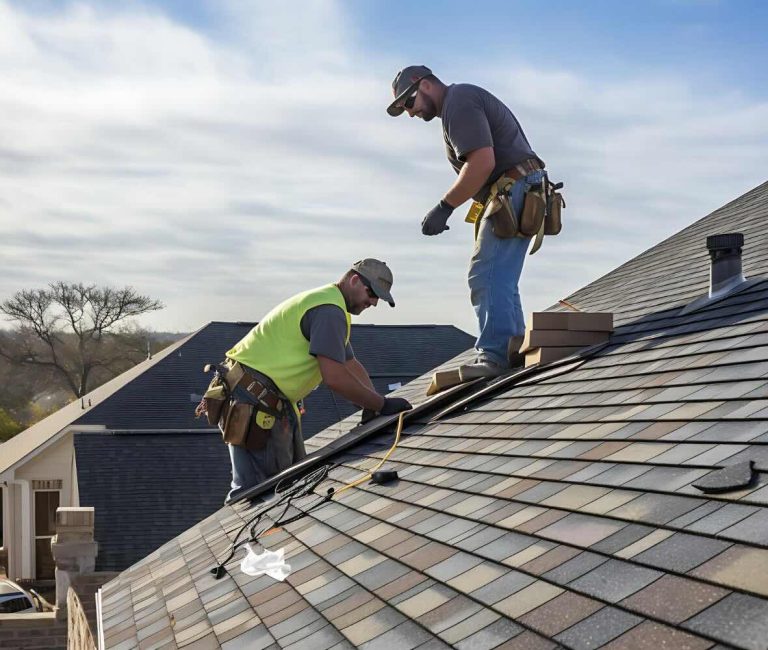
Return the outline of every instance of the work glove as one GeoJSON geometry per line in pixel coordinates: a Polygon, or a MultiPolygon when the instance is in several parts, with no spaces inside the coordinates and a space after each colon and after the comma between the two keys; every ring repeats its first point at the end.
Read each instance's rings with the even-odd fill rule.
{"type": "Polygon", "coordinates": [[[380,412],[380,415],[393,415],[413,408],[411,404],[406,399],[398,397],[386,397],[384,404],[380,412]]]}
{"type": "Polygon", "coordinates": [[[442,199],[435,207],[430,210],[424,218],[421,225],[423,234],[428,236],[437,235],[448,229],[447,222],[452,213],[454,208],[442,199]]]}

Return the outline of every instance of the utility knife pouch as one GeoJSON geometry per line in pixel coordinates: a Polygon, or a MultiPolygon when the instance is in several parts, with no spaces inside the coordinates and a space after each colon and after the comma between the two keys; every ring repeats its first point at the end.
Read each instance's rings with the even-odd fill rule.
{"type": "Polygon", "coordinates": [[[260,416],[264,413],[258,410],[251,419],[246,440],[244,446],[251,451],[258,451],[265,448],[269,439],[270,434],[275,422],[275,418],[269,415],[264,422],[260,416]],[[258,425],[261,420],[266,424],[270,424],[271,419],[271,425],[267,428],[258,425]]]}
{"type": "Polygon", "coordinates": [[[546,213],[544,228],[544,234],[552,236],[559,234],[562,228],[561,210],[565,207],[565,202],[562,194],[556,191],[551,191],[548,196],[547,215],[546,213]]]}

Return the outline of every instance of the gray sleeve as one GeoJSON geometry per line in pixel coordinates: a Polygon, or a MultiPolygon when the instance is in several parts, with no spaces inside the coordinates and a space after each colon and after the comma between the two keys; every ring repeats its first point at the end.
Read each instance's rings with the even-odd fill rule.
{"type": "Polygon", "coordinates": [[[347,327],[346,317],[342,309],[334,305],[321,305],[307,311],[301,321],[301,331],[310,344],[309,352],[314,356],[323,356],[338,362],[343,363],[350,358],[351,346],[345,343],[347,327]]]}
{"type": "Polygon", "coordinates": [[[444,123],[446,138],[461,161],[465,161],[467,154],[475,150],[494,145],[491,129],[481,96],[470,89],[456,88],[451,99],[449,114],[445,118],[444,123]]]}

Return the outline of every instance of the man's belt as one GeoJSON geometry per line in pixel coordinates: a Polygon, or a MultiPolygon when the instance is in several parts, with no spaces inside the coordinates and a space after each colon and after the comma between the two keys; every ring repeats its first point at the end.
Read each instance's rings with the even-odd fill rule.
{"type": "Polygon", "coordinates": [[[283,404],[286,399],[282,394],[250,373],[247,368],[238,362],[230,359],[223,365],[227,372],[222,375],[229,390],[233,393],[239,388],[243,389],[258,403],[265,406],[276,414],[280,414],[283,408],[283,404]]]}
{"type": "Polygon", "coordinates": [[[529,159],[517,164],[502,174],[502,176],[505,176],[515,181],[519,180],[530,174],[543,169],[544,167],[543,163],[537,158],[533,159],[529,159]]]}
{"type": "Polygon", "coordinates": [[[243,376],[238,383],[238,386],[243,389],[259,403],[265,405],[270,409],[279,412],[283,409],[283,399],[280,394],[245,371],[243,376]]]}
{"type": "MultiPolygon", "coordinates": [[[[490,187],[488,195],[484,203],[473,201],[465,218],[466,222],[474,224],[474,236],[476,241],[478,237],[481,222],[484,216],[489,217],[499,210],[500,204],[499,195],[506,195],[514,183],[534,172],[543,170],[546,164],[537,157],[518,163],[498,177],[490,187]]],[[[533,253],[540,247],[542,234],[537,236],[533,249],[533,253]]]]}

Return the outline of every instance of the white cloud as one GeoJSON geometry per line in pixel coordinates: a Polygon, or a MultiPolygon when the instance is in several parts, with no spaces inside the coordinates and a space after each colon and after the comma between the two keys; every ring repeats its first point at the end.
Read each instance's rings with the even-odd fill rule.
{"type": "MultiPolygon", "coordinates": [[[[169,308],[145,321],[159,328],[192,329],[211,319],[257,320],[278,300],[302,288],[334,279],[352,261],[368,254],[386,259],[395,270],[397,310],[382,306],[362,317],[367,322],[452,322],[472,331],[474,323],[464,279],[472,236],[458,211],[447,234],[427,239],[420,235],[419,221],[450,184],[453,175],[442,157],[439,124],[389,119],[384,112],[392,73],[388,62],[366,51],[364,38],[339,2],[321,0],[296,6],[276,3],[216,3],[220,24],[210,32],[198,32],[155,10],[133,6],[96,7],[75,3],[48,15],[0,2],[0,255],[7,270],[0,279],[0,297],[59,278],[132,285],[165,301],[169,308]]],[[[534,146],[555,174],[567,182],[566,230],[527,263],[523,286],[526,309],[543,308],[761,181],[760,170],[766,168],[768,107],[733,89],[691,88],[681,74],[603,82],[576,70],[542,71],[522,63],[514,69],[481,71],[469,80],[497,92],[517,113],[534,146]]]]}

